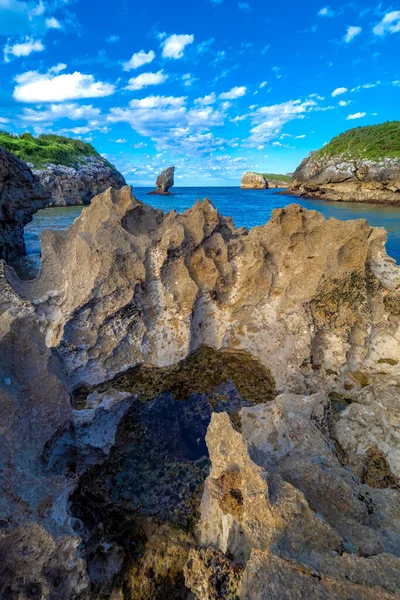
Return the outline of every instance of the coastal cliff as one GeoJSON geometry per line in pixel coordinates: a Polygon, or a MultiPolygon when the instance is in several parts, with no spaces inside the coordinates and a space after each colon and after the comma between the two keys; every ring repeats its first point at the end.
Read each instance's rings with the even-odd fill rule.
{"type": "Polygon", "coordinates": [[[126,185],[124,177],[109,163],[101,157],[90,156],[80,159],[79,163],[73,166],[47,164],[41,169],[34,169],[33,173],[38,180],[45,194],[51,198],[50,206],[63,206],[88,204],[92,198],[110,187],[118,189],[126,185]]]}
{"type": "Polygon", "coordinates": [[[42,268],[37,280],[21,282],[12,269],[0,261],[0,405],[2,413],[0,504],[0,596],[72,599],[189,600],[194,595],[201,600],[279,598],[399,599],[400,547],[400,445],[398,440],[400,367],[400,268],[385,254],[386,233],[362,220],[341,222],[295,205],[274,211],[270,223],[250,230],[237,228],[206,199],[181,214],[153,209],[136,199],[128,186],[99,194],[67,231],[46,231],[42,236],[42,268]]]}
{"type": "Polygon", "coordinates": [[[320,199],[355,202],[370,202],[388,204],[400,204],[400,122],[392,122],[377,126],[353,129],[333,139],[327,146],[303,160],[294,173],[288,189],[289,194],[301,195],[320,199]]]}

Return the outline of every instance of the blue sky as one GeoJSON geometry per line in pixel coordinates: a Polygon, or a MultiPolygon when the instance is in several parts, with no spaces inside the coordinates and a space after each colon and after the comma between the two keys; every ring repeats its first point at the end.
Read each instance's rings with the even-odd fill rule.
{"type": "Polygon", "coordinates": [[[238,185],[244,170],[285,173],[293,170],[305,156],[348,128],[399,118],[400,82],[400,4],[308,1],[222,0],[147,0],[143,2],[124,0],[0,0],[0,127],[12,132],[59,133],[89,141],[121,170],[130,184],[151,185],[160,171],[173,163],[176,167],[176,185],[238,185]]]}

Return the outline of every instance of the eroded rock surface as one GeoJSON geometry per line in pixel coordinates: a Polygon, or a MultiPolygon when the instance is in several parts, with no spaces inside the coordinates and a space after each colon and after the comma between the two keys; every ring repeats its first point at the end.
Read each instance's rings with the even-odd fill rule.
{"type": "Polygon", "coordinates": [[[118,170],[105,160],[98,157],[86,157],[77,167],[69,167],[61,165],[48,164],[42,169],[33,170],[33,172],[46,196],[51,197],[50,205],[55,206],[64,206],[88,204],[94,196],[95,196],[111,187],[118,189],[126,185],[125,179],[118,170]]]}
{"type": "Polygon", "coordinates": [[[163,171],[157,178],[156,183],[157,189],[149,193],[151,194],[170,195],[171,192],[169,192],[170,188],[174,186],[174,178],[175,168],[176,167],[172,166],[163,171]]]}
{"type": "Polygon", "coordinates": [[[335,450],[329,399],[321,393],[310,397],[284,395],[267,405],[241,409],[242,434],[234,431],[226,414],[214,414],[207,434],[212,470],[206,482],[198,528],[199,549],[192,549],[185,570],[186,583],[200,600],[224,598],[256,599],[260,598],[358,598],[399,598],[400,534],[399,521],[400,497],[396,490],[374,489],[362,483],[341,463],[335,450]],[[221,584],[213,587],[212,582],[225,576],[221,584]],[[226,595],[221,594],[221,589],[229,590],[226,595]]]}
{"type": "Polygon", "coordinates": [[[0,146],[0,257],[7,260],[25,252],[25,245],[23,237],[24,226],[32,220],[32,215],[38,210],[46,206],[49,201],[49,196],[36,180],[32,172],[26,164],[0,146]]]}
{"type": "Polygon", "coordinates": [[[241,189],[264,189],[268,188],[268,183],[264,176],[258,173],[254,172],[247,172],[243,174],[241,181],[241,189]]]}
{"type": "Polygon", "coordinates": [[[373,229],[363,220],[342,222],[294,205],[274,211],[270,223],[250,230],[235,229],[230,219],[221,216],[208,200],[198,202],[181,216],[172,210],[166,215],[134,199],[129,187],[117,191],[112,189],[95,198],[69,230],[58,232],[46,231],[42,236],[43,262],[39,279],[20,283],[9,270],[9,279],[22,298],[32,301],[48,346],[57,349],[62,358],[72,388],[84,382],[92,385],[112,378],[117,373],[141,363],[164,366],[178,362],[202,345],[248,351],[270,370],[280,390],[294,391],[342,388],[344,384],[357,387],[383,379],[390,385],[397,384],[400,376],[399,324],[400,270],[384,251],[386,233],[381,229],[373,229]]]}
{"type": "Polygon", "coordinates": [[[349,159],[345,156],[340,155],[332,157],[311,153],[300,165],[294,173],[288,189],[289,193],[330,200],[357,202],[371,202],[393,204],[400,204],[400,163],[398,159],[386,158],[379,161],[374,161],[366,159],[349,159]]]}

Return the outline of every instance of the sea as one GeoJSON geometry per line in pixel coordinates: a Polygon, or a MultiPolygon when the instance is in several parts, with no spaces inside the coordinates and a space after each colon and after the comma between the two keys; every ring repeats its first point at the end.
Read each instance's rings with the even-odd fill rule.
{"type": "MultiPolygon", "coordinates": [[[[297,203],[305,208],[319,211],[326,218],[334,217],[341,220],[358,219],[366,219],[371,226],[386,228],[388,235],[386,247],[388,254],[400,265],[400,207],[363,203],[335,202],[307,199],[277,193],[276,189],[260,190],[243,190],[238,187],[174,187],[171,196],[147,195],[153,188],[133,187],[133,194],[142,201],[166,212],[173,210],[183,212],[189,208],[199,199],[209,198],[213,204],[223,215],[232,217],[237,227],[245,226],[249,228],[264,224],[270,220],[272,210],[284,207],[292,203],[297,203]]],[[[68,228],[80,214],[84,207],[80,206],[54,207],[38,211],[34,216],[32,222],[25,227],[25,239],[27,255],[14,260],[12,265],[21,279],[33,279],[39,275],[41,250],[40,235],[46,229],[59,230],[68,228]]]]}

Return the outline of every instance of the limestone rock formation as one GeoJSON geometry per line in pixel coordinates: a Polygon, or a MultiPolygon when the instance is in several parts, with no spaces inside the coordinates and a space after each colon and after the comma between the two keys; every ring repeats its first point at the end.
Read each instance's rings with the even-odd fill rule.
{"type": "Polygon", "coordinates": [[[374,161],[367,159],[350,159],[343,155],[333,156],[322,156],[318,153],[310,153],[309,157],[305,158],[294,173],[288,189],[288,193],[329,200],[357,202],[371,202],[389,204],[400,204],[400,160],[393,158],[385,158],[378,161],[374,161]]]}
{"type": "Polygon", "coordinates": [[[109,163],[105,160],[101,158],[93,156],[88,156],[75,167],[69,167],[61,165],[48,164],[42,169],[37,169],[33,171],[35,176],[39,181],[44,193],[51,198],[50,206],[63,206],[88,204],[92,198],[110,187],[118,189],[126,185],[124,177],[109,163]]]}
{"type": "Polygon", "coordinates": [[[37,280],[21,282],[11,268],[0,262],[0,403],[2,418],[0,441],[0,555],[0,597],[58,599],[189,600],[194,593],[199,600],[276,598],[399,599],[400,527],[398,401],[400,378],[400,268],[385,254],[386,233],[363,220],[340,222],[294,205],[273,212],[270,223],[250,230],[235,228],[231,220],[220,215],[208,199],[181,213],[163,213],[135,199],[129,186],[100,193],[67,231],[46,231],[42,236],[42,268],[37,280]]]}
{"type": "Polygon", "coordinates": [[[280,390],[316,390],[324,386],[332,390],[385,380],[390,386],[398,383],[400,375],[399,345],[393,341],[399,338],[400,268],[385,254],[385,230],[371,228],[364,220],[342,222],[294,205],[274,211],[270,223],[250,230],[235,229],[230,220],[221,216],[208,200],[199,202],[180,216],[173,211],[165,215],[133,198],[129,187],[117,191],[111,189],[94,199],[68,231],[46,232],[42,235],[43,260],[40,278],[22,283],[9,270],[9,279],[22,298],[33,302],[48,345],[59,350],[72,387],[83,382],[94,384],[111,378],[117,373],[144,362],[158,366],[172,365],[203,345],[249,351],[270,370],[280,390]],[[380,362],[389,356],[392,364],[380,362]]]}
{"type": "Polygon", "coordinates": [[[156,183],[157,189],[149,193],[151,194],[170,195],[169,189],[174,186],[174,177],[175,167],[171,166],[162,172],[157,178],[156,183]]]}
{"type": "Polygon", "coordinates": [[[329,400],[323,393],[305,397],[290,395],[279,396],[273,403],[241,410],[242,434],[234,431],[226,413],[214,414],[207,435],[212,468],[205,485],[198,528],[199,548],[191,550],[185,569],[185,582],[200,600],[278,598],[343,599],[351,596],[360,600],[379,598],[391,599],[399,598],[399,552],[400,534],[399,522],[400,496],[396,490],[374,489],[362,483],[342,465],[336,452],[332,432],[333,423],[329,400]]]}
{"type": "Polygon", "coordinates": [[[25,163],[4,149],[0,147],[0,258],[9,259],[19,254],[23,254],[25,250],[23,235],[24,226],[32,220],[32,215],[38,210],[46,206],[49,201],[49,197],[35,179],[33,173],[25,163]]]}
{"type": "Polygon", "coordinates": [[[258,173],[252,172],[247,172],[243,174],[241,181],[241,189],[268,189],[268,183],[264,176],[258,173]]]}

